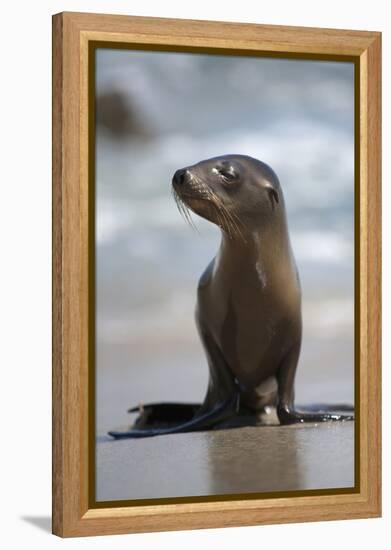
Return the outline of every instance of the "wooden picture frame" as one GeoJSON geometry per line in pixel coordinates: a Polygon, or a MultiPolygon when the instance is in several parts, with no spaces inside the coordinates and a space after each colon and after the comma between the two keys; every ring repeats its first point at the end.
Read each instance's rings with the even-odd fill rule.
{"type": "Polygon", "coordinates": [[[307,28],[74,13],[61,13],[53,17],[53,533],[62,537],[222,527],[325,520],[378,517],[381,513],[381,384],[380,375],[381,353],[381,77],[381,33],[375,32],[307,28]],[[92,506],[90,491],[95,477],[91,464],[92,412],[94,404],[93,380],[89,374],[89,366],[93,360],[93,349],[89,344],[92,334],[89,305],[94,295],[90,275],[94,244],[91,240],[93,217],[89,208],[90,184],[94,168],[90,161],[89,136],[94,124],[94,112],[88,100],[91,83],[91,55],[95,46],[104,42],[130,44],[136,47],[180,51],[202,50],[282,57],[303,57],[317,59],[345,59],[354,62],[356,78],[356,179],[359,191],[356,195],[356,348],[357,370],[356,396],[359,407],[356,416],[356,485],[353,491],[306,492],[295,496],[269,495],[264,498],[216,500],[114,507],[92,506]]]}

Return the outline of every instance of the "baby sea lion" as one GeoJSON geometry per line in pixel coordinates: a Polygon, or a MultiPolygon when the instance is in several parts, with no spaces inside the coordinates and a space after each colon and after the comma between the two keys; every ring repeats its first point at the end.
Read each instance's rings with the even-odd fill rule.
{"type": "Polygon", "coordinates": [[[299,357],[302,337],[301,288],[289,236],[283,193],[277,176],[269,166],[259,160],[243,155],[226,155],[202,161],[194,165],[176,171],[172,181],[172,189],[179,208],[187,219],[190,210],[220,227],[222,235],[220,247],[215,258],[211,261],[199,281],[196,311],[196,323],[209,365],[209,383],[203,404],[157,403],[134,408],[129,411],[140,413],[131,430],[124,432],[109,431],[114,438],[141,437],[257,424],[258,413],[268,407],[276,407],[279,422],[284,425],[296,423],[353,420],[353,407],[343,405],[311,407],[296,410],[294,404],[294,380],[299,357]]]}

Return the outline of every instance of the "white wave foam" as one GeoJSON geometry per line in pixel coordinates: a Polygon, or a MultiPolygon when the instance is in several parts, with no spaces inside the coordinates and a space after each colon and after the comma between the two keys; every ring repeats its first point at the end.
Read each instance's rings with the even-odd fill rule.
{"type": "Polygon", "coordinates": [[[305,232],[292,232],[291,237],[293,250],[298,261],[305,261],[326,263],[351,262],[353,259],[354,247],[352,242],[345,238],[340,234],[330,231],[312,231],[305,232]]]}

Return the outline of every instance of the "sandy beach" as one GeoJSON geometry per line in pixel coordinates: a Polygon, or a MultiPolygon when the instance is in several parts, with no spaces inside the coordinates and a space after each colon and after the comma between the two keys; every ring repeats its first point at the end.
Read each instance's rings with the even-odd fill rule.
{"type": "Polygon", "coordinates": [[[328,424],[319,426],[307,425],[303,426],[246,428],[169,436],[164,436],[140,440],[126,440],[114,442],[101,438],[97,447],[97,501],[219,495],[246,493],[257,493],[350,487],[354,486],[353,450],[354,446],[353,422],[341,425],[328,424]]]}
{"type": "MultiPolygon", "coordinates": [[[[207,367],[201,346],[183,349],[174,355],[158,356],[152,352],[147,360],[145,353],[131,363],[126,361],[126,352],[131,353],[131,347],[108,347],[99,355],[112,362],[111,366],[102,367],[97,376],[97,421],[96,482],[97,500],[140,499],[254,492],[284,491],[354,486],[354,423],[312,425],[283,427],[279,425],[157,437],[148,439],[116,441],[106,434],[109,429],[126,427],[135,417],[125,412],[129,407],[140,402],[147,402],[176,400],[194,402],[202,400],[207,382],[207,367]]],[[[318,402],[353,402],[351,372],[347,368],[341,373],[333,348],[327,340],[315,346],[318,360],[314,362],[315,350],[307,349],[303,355],[296,386],[297,402],[303,404],[318,402]]],[[[348,360],[350,350],[345,351],[348,360]]]]}

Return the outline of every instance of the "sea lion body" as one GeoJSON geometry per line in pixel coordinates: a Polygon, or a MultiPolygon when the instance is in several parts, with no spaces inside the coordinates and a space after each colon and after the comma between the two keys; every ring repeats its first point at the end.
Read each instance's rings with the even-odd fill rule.
{"type": "MultiPolygon", "coordinates": [[[[279,291],[278,286],[273,279],[273,270],[267,268],[259,258],[260,250],[247,251],[245,257],[240,251],[233,251],[231,246],[223,244],[222,249],[203,275],[199,284],[196,317],[199,332],[206,331],[210,333],[220,348],[243,392],[250,393],[268,379],[275,376],[279,365],[288,348],[301,339],[301,327],[300,286],[294,271],[290,276],[289,282],[284,288],[284,296],[279,291]]],[[[271,398],[270,405],[275,401],[271,398]]]]}
{"type": "Polygon", "coordinates": [[[209,329],[218,342],[225,356],[229,358],[231,367],[238,380],[246,385],[257,385],[276,372],[273,365],[277,364],[288,346],[301,338],[301,292],[296,268],[288,241],[283,254],[272,249],[269,243],[259,237],[248,243],[232,243],[223,237],[220,251],[201,279],[198,290],[197,319],[209,329]],[[276,260],[278,255],[282,261],[279,265],[276,260]]]}
{"type": "Polygon", "coordinates": [[[145,405],[133,428],[126,432],[109,432],[115,437],[139,437],[223,427],[235,426],[235,417],[246,415],[252,425],[256,414],[268,406],[275,406],[281,424],[335,420],[350,420],[354,416],[322,412],[297,412],[294,407],[294,380],[301,347],[302,330],[300,282],[290,241],[283,194],[278,178],[270,167],[257,159],[242,155],[225,155],[205,160],[176,172],[172,184],[179,209],[187,216],[189,209],[220,227],[222,236],[219,250],[202,275],[198,285],[196,312],[196,325],[207,356],[209,371],[209,382],[205,398],[201,406],[171,403],[145,405]]]}

